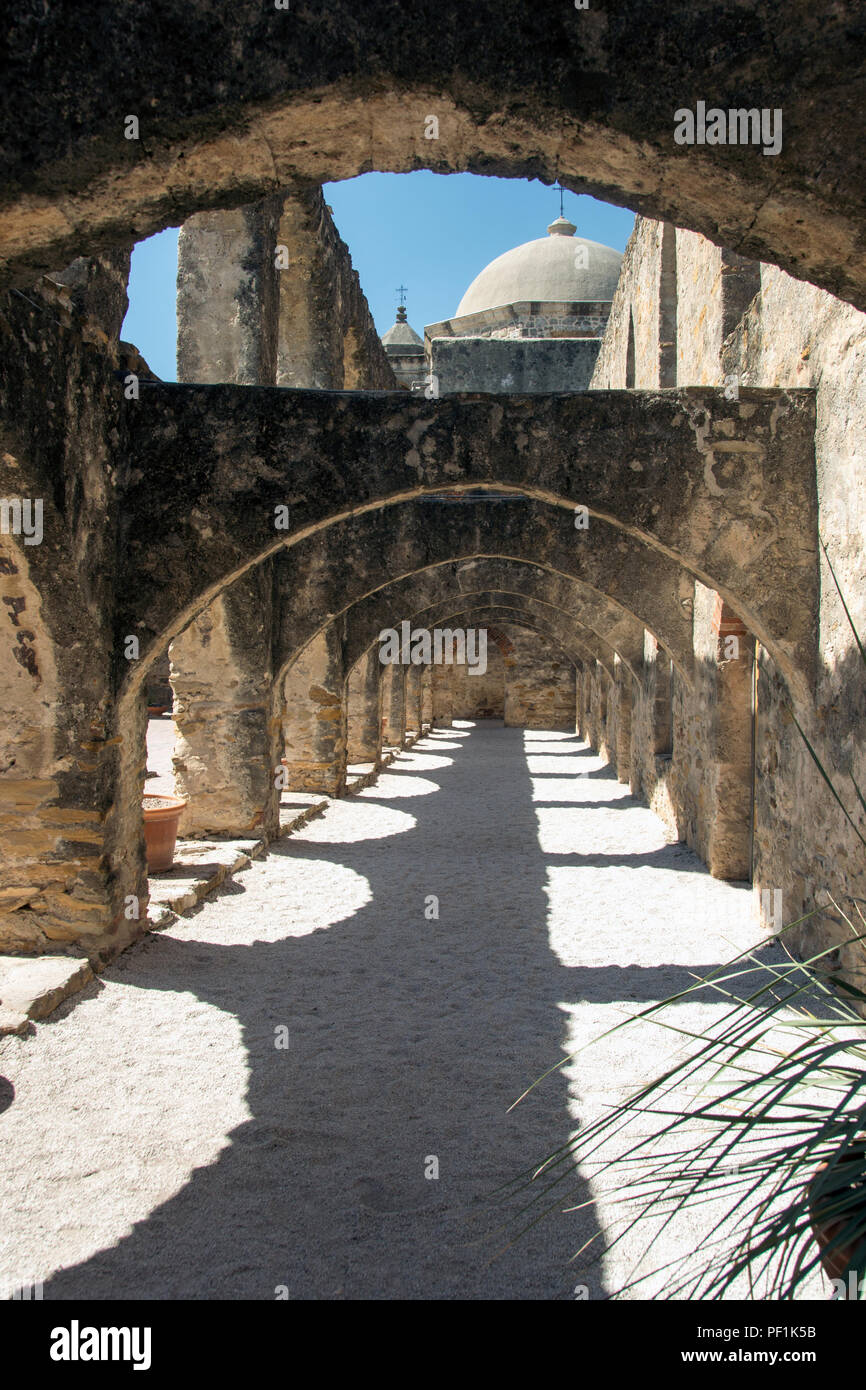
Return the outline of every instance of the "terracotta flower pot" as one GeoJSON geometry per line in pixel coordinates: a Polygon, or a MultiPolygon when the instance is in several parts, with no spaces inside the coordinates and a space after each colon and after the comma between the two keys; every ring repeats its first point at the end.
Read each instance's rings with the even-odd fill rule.
{"type": "Polygon", "coordinates": [[[856,1190],[866,1209],[866,1185],[862,1180],[864,1146],[858,1143],[852,1147],[847,1163],[843,1153],[833,1165],[833,1181],[824,1179],[831,1165],[821,1164],[809,1186],[810,1225],[821,1254],[822,1267],[829,1278],[835,1280],[841,1279],[854,1254],[857,1241],[841,1246],[836,1246],[825,1255],[825,1250],[854,1215],[850,1210],[843,1216],[833,1214],[833,1205],[856,1190]]]}
{"type": "Polygon", "coordinates": [[[167,871],[173,865],[178,826],[181,813],[188,803],[186,798],[153,794],[144,794],[142,800],[147,866],[150,873],[167,871]]]}

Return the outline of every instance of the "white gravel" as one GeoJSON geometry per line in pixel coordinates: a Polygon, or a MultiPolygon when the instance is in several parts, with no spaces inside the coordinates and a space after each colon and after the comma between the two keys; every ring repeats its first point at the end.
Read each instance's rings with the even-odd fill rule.
{"type": "MultiPolygon", "coordinates": [[[[571,1298],[578,1283],[600,1298],[627,1272],[625,1254],[595,1265],[568,1259],[598,1228],[595,1208],[543,1222],[493,1260],[515,1231],[485,1200],[495,1187],[563,1142],[576,1121],[657,1070],[671,1045],[656,1027],[617,1040],[551,1077],[511,1114],[506,1111],[525,1086],[579,1042],[645,1002],[663,997],[756,939],[748,888],[715,881],[686,847],[667,843],[664,828],[575,738],[482,725],[435,731],[360,795],[340,802],[236,878],[195,913],[126,953],[84,993],[27,1036],[0,1043],[0,1071],[16,1092],[0,1119],[0,1283],[11,1286],[42,1278],[47,1298],[272,1298],[283,1287],[291,1298],[571,1298]],[[438,898],[438,921],[424,916],[430,894],[438,898]],[[274,1046],[279,1028],[288,1029],[289,1048],[274,1046]]],[[[688,1022],[704,1023],[717,1005],[689,1004],[688,1022]]],[[[698,1238],[687,1222],[673,1244],[698,1238]]]]}

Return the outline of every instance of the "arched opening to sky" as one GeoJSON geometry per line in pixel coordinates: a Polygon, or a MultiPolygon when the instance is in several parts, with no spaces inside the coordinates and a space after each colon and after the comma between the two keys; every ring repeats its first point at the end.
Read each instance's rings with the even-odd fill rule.
{"type": "MultiPolygon", "coordinates": [[[[373,173],[323,187],[342,239],[347,243],[380,336],[393,324],[401,286],[406,286],[407,317],[417,332],[452,315],[469,283],[491,260],[514,247],[545,235],[546,226],[560,213],[560,191],[535,180],[502,179],[465,173],[442,175],[420,170],[409,174],[373,173]]],[[[136,345],[154,372],[164,380],[176,380],[176,314],[177,228],[169,228],[134,247],[129,285],[129,307],[120,336],[136,345]]],[[[577,225],[578,234],[623,252],[634,225],[634,212],[589,197],[563,192],[565,214],[577,225]]]]}

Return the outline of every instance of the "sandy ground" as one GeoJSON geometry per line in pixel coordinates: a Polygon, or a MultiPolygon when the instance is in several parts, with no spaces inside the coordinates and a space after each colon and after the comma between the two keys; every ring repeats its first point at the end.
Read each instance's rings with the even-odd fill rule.
{"type": "MultiPolygon", "coordinates": [[[[0,1282],[10,1287],[42,1278],[45,1298],[256,1298],[478,1298],[569,1299],[584,1284],[591,1298],[607,1297],[640,1253],[634,1245],[594,1263],[569,1259],[608,1219],[579,1173],[569,1197],[588,1204],[579,1212],[553,1217],[511,1244],[515,1219],[490,1206],[493,1189],[561,1144],[577,1122],[655,1072],[672,1046],[658,1027],[626,1032],[549,1078],[512,1113],[507,1109],[527,1085],[584,1039],[736,953],[756,938],[748,888],[715,881],[687,848],[666,842],[664,829],[576,738],[480,725],[433,732],[358,797],[343,800],[237,877],[195,913],[130,950],[80,996],[27,1036],[0,1043],[0,1159],[0,1282]]],[[[692,1217],[666,1236],[667,1253],[701,1242],[692,1217]]],[[[685,1020],[700,1026],[720,1007],[706,1000],[683,1006],[685,1020]]]]}
{"type": "Polygon", "coordinates": [[[149,794],[173,794],[175,790],[174,776],[171,762],[175,733],[174,721],[169,717],[162,716],[148,719],[147,730],[147,777],[145,789],[149,794]]]}

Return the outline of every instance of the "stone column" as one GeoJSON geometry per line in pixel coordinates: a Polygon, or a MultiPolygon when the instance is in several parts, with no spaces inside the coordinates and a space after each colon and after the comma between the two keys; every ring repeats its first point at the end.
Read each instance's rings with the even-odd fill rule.
{"type": "Polygon", "coordinates": [[[274,253],[282,199],[271,198],[255,204],[226,211],[209,211],[196,214],[181,226],[178,244],[177,309],[178,327],[177,361],[179,382],[275,385],[279,279],[274,253]]]}
{"type": "Polygon", "coordinates": [[[412,733],[421,734],[421,704],[422,668],[418,665],[411,665],[406,668],[405,704],[406,710],[405,721],[407,734],[412,733]]]}
{"type": "Polygon", "coordinates": [[[276,235],[277,249],[285,257],[286,267],[279,275],[279,318],[276,359],[276,385],[332,389],[390,389],[396,384],[348,251],[335,226],[320,187],[298,190],[283,198],[276,235]]]}
{"type": "Polygon", "coordinates": [[[345,682],[342,636],[335,623],[330,623],[301,652],[291,666],[285,678],[285,703],[283,721],[289,790],[312,791],[336,797],[344,792],[347,762],[345,682]]]}
{"type": "Polygon", "coordinates": [[[430,665],[422,669],[421,692],[421,713],[422,729],[426,726],[432,726],[433,722],[433,669],[430,665]]]}
{"type": "Polygon", "coordinates": [[[379,659],[379,648],[377,644],[356,663],[349,675],[347,699],[347,758],[349,764],[374,762],[378,764],[381,757],[382,735],[382,679],[383,667],[379,659]]]}
{"type": "Polygon", "coordinates": [[[715,775],[706,840],[708,869],[714,877],[730,880],[746,880],[751,875],[752,715],[751,705],[755,639],[734,612],[716,594],[713,624],[717,638],[716,699],[713,723],[714,735],[715,775]]]}
{"type": "Polygon", "coordinates": [[[405,702],[406,668],[400,663],[390,663],[385,669],[383,700],[383,742],[392,747],[403,748],[405,740],[406,725],[405,718],[405,702]]]}
{"type": "Polygon", "coordinates": [[[438,727],[451,727],[453,720],[453,707],[451,677],[452,667],[439,664],[432,667],[432,698],[433,720],[438,727]]]}
{"type": "Polygon", "coordinates": [[[628,668],[617,657],[616,674],[617,712],[615,761],[618,781],[630,784],[631,776],[631,748],[633,697],[633,679],[628,668]]]}
{"type": "Polygon", "coordinates": [[[223,835],[240,838],[278,833],[278,798],[274,783],[274,769],[279,761],[279,741],[270,716],[272,617],[270,563],[251,570],[221,595],[171,644],[170,653],[176,735],[173,760],[177,793],[190,799],[179,826],[180,836],[202,837],[223,835]]]}
{"type": "MultiPolygon", "coordinates": [[[[137,778],[127,806],[117,794],[120,739],[112,729],[111,632],[108,618],[101,625],[80,601],[77,614],[75,565],[65,563],[60,544],[56,592],[50,591],[51,576],[37,589],[28,575],[27,558],[4,535],[0,547],[0,704],[4,713],[0,730],[0,951],[24,955],[98,949],[116,939],[119,945],[139,931],[146,909],[146,881],[134,838],[140,806],[137,778]],[[133,920],[123,918],[123,894],[139,895],[133,920]],[[113,830],[125,845],[112,864],[113,830]],[[52,618],[65,639],[55,643],[49,623],[52,618]]],[[[124,730],[125,738],[144,748],[144,703],[124,730]]]]}

